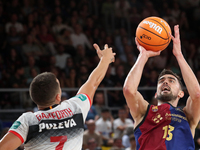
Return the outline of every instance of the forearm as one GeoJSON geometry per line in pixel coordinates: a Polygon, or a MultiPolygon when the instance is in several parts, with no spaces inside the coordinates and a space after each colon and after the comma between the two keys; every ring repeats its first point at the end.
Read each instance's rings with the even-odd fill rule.
{"type": "Polygon", "coordinates": [[[95,87],[97,88],[103,79],[107,71],[108,67],[110,63],[111,62],[109,62],[106,60],[102,58],[99,63],[98,65],[93,71],[90,75],[88,81],[89,79],[94,86],[95,87]]]}
{"type": "Polygon", "coordinates": [[[196,77],[192,70],[184,58],[182,54],[181,56],[178,56],[177,59],[178,63],[180,67],[183,79],[186,85],[188,91],[190,95],[191,96],[196,94],[200,89],[198,81],[196,78],[196,77]]]}
{"type": "Polygon", "coordinates": [[[131,91],[132,91],[136,92],[140,82],[143,70],[146,63],[148,59],[148,57],[144,55],[140,54],[139,55],[139,56],[135,64],[130,71],[125,81],[124,88],[131,89],[131,91]]]}
{"type": "Polygon", "coordinates": [[[184,58],[183,55],[180,55],[176,57],[177,60],[181,70],[182,76],[186,85],[188,91],[190,96],[192,99],[196,99],[196,95],[197,96],[199,97],[200,95],[200,87],[197,79],[196,78],[196,77],[192,70],[184,58]]]}
{"type": "Polygon", "coordinates": [[[86,93],[90,98],[92,103],[93,101],[93,97],[96,90],[103,79],[107,71],[107,69],[109,65],[110,62],[109,62],[105,59],[102,58],[99,63],[98,65],[93,71],[90,75],[88,79],[84,85],[79,89],[78,93],[86,93]]]}

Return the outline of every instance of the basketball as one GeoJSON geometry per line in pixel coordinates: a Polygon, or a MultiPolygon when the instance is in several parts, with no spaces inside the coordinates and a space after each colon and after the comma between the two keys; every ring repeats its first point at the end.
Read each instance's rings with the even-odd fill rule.
{"type": "Polygon", "coordinates": [[[171,29],[167,22],[161,18],[157,17],[150,17],[146,18],[140,22],[136,30],[136,38],[139,44],[145,48],[146,50],[157,51],[164,50],[169,44],[171,40],[170,33],[171,35],[171,29]]]}

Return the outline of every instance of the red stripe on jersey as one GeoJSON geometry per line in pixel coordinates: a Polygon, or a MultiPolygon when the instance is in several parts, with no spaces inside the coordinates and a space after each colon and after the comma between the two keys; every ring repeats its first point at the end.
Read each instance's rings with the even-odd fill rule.
{"type": "Polygon", "coordinates": [[[82,94],[86,95],[88,97],[90,104],[90,108],[92,104],[91,105],[91,100],[89,96],[87,94],[83,93],[79,93],[76,95],[82,94]]]}
{"type": "Polygon", "coordinates": [[[12,130],[9,130],[9,132],[14,134],[15,135],[20,139],[23,144],[24,142],[24,140],[20,134],[12,130]]]}

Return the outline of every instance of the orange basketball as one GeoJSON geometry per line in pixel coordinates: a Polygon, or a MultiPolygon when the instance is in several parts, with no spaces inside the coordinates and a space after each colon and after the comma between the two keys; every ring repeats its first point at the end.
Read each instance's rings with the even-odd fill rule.
{"type": "Polygon", "coordinates": [[[169,44],[171,40],[169,33],[171,34],[171,29],[167,22],[161,18],[157,17],[148,17],[141,21],[136,30],[136,38],[139,44],[145,48],[146,50],[150,50],[155,51],[164,50],[169,44]]]}

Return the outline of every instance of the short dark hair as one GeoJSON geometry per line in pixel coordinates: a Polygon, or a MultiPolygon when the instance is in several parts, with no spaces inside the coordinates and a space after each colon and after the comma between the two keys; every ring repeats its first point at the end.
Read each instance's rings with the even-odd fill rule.
{"type": "Polygon", "coordinates": [[[172,71],[168,69],[163,69],[163,70],[159,75],[158,79],[160,79],[160,77],[162,77],[164,75],[168,74],[172,75],[176,78],[177,78],[178,81],[181,87],[182,90],[183,88],[183,84],[180,77],[175,73],[172,71]]]}
{"type": "Polygon", "coordinates": [[[49,72],[45,72],[36,76],[31,83],[30,86],[29,92],[32,100],[38,105],[45,106],[51,105],[54,101],[58,92],[59,92],[59,84],[56,77],[53,73],[49,72]]]}

